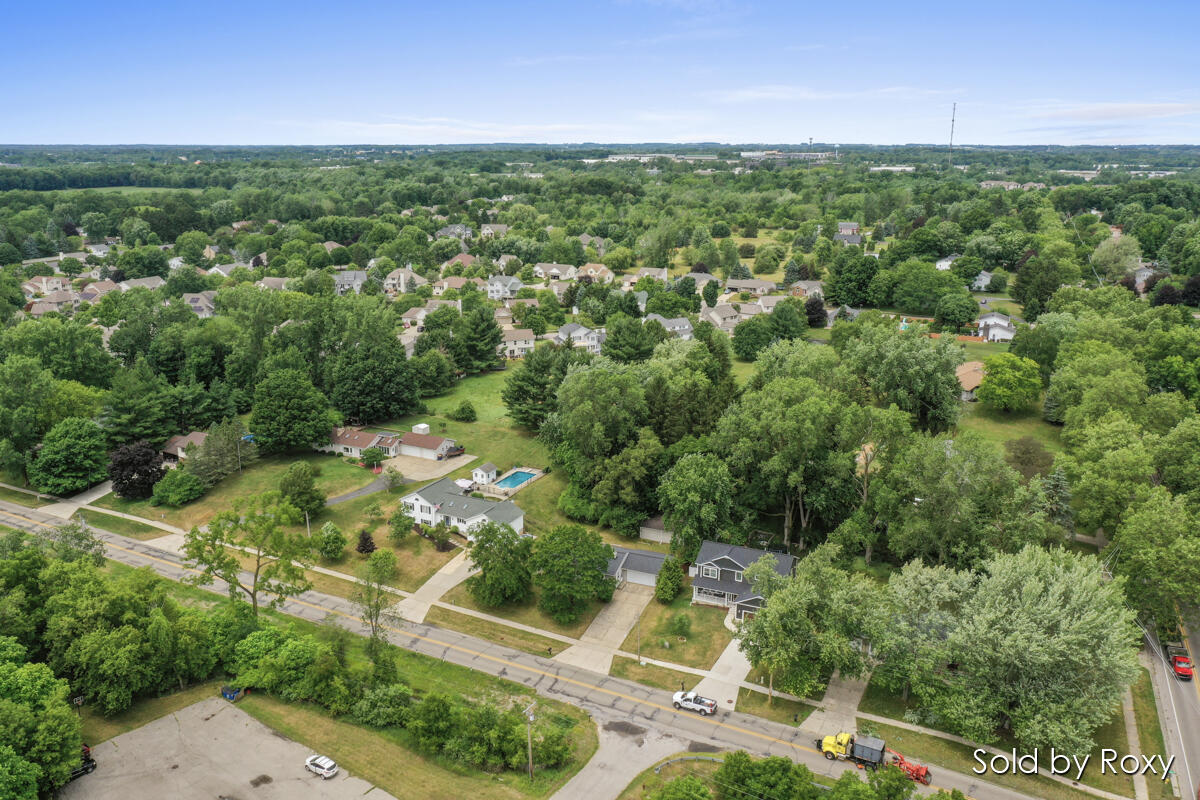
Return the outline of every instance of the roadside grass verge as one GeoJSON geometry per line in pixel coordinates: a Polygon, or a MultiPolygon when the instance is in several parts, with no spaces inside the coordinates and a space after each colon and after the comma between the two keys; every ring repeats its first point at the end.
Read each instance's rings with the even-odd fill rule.
{"type": "Polygon", "coordinates": [[[614,655],[610,672],[611,676],[632,681],[651,687],[671,692],[680,691],[679,686],[693,686],[700,680],[698,676],[647,663],[643,665],[634,659],[614,655]]]}
{"type": "Polygon", "coordinates": [[[538,656],[551,657],[566,649],[569,645],[564,642],[468,615],[436,606],[432,606],[426,616],[425,621],[431,624],[463,633],[538,656]]]}
{"type": "Polygon", "coordinates": [[[537,607],[537,589],[529,600],[520,604],[510,604],[494,608],[485,607],[478,603],[470,593],[465,585],[461,584],[442,597],[442,602],[466,608],[536,628],[549,631],[576,639],[580,638],[604,604],[594,600],[585,611],[575,622],[563,625],[556,622],[537,607]]]}
{"type": "Polygon", "coordinates": [[[159,538],[168,534],[168,532],[147,524],[88,509],[81,509],[78,513],[86,522],[90,526],[102,529],[117,534],[144,541],[159,538]]]}

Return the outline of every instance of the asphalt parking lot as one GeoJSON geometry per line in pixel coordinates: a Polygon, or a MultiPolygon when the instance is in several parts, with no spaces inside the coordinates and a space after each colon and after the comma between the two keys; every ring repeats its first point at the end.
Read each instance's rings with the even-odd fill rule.
{"type": "Polygon", "coordinates": [[[277,733],[218,696],[198,703],[92,748],[99,768],[62,788],[59,797],[70,800],[282,800],[293,798],[395,800],[391,795],[341,770],[335,778],[326,781],[304,770],[304,761],[311,750],[277,733]]]}

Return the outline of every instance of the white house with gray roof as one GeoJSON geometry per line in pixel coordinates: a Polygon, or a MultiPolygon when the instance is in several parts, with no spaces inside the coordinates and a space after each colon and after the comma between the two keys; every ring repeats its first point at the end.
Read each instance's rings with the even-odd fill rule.
{"type": "Polygon", "coordinates": [[[643,324],[652,320],[658,322],[673,337],[685,340],[690,340],[693,336],[693,327],[690,321],[687,317],[670,318],[665,318],[658,314],[652,313],[643,318],[643,324]]]}
{"type": "Polygon", "coordinates": [[[487,279],[487,295],[490,300],[503,300],[514,298],[523,285],[522,281],[516,276],[494,275],[487,279]]]}
{"type": "Polygon", "coordinates": [[[553,336],[553,340],[556,344],[563,345],[570,339],[574,347],[582,347],[595,354],[600,354],[602,344],[606,338],[606,332],[603,328],[591,329],[577,323],[568,323],[560,328],[553,336]]]}
{"type": "Polygon", "coordinates": [[[517,532],[523,532],[524,512],[511,501],[495,501],[472,497],[450,478],[443,478],[401,498],[408,513],[418,523],[431,526],[444,522],[470,540],[473,531],[486,524],[494,522],[507,525],[517,532]]]}

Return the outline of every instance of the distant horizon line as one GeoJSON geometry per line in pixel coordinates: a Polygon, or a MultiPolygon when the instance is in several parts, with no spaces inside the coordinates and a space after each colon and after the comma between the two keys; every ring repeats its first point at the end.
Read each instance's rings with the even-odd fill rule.
{"type": "MultiPolygon", "coordinates": [[[[686,141],[595,142],[591,141],[549,142],[496,142],[386,143],[350,142],[338,143],[273,143],[269,144],[138,142],[89,143],[85,142],[33,143],[0,143],[0,148],[76,147],[83,148],[115,147],[122,148],[350,148],[385,148],[510,147],[523,148],[584,147],[601,148],[649,146],[748,148],[786,147],[791,148],[827,147],[832,148],[936,148],[949,149],[949,143],[923,143],[917,142],[893,143],[839,142],[743,142],[686,141]]],[[[1150,147],[1200,147],[1200,143],[1164,143],[1148,142],[1132,144],[1084,143],[1063,144],[1050,142],[1031,144],[976,143],[954,143],[954,149],[991,148],[1101,148],[1117,150],[1150,147]]]]}

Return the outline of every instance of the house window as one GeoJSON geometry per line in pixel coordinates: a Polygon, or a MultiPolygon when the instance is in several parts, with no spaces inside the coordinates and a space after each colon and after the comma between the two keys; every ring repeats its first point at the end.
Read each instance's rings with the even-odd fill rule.
{"type": "Polygon", "coordinates": [[[734,580],[737,582],[743,582],[743,573],[739,571],[734,571],[734,580]]]}
{"type": "Polygon", "coordinates": [[[715,567],[706,565],[701,568],[703,577],[715,579],[719,577],[719,570],[715,567]]]}

